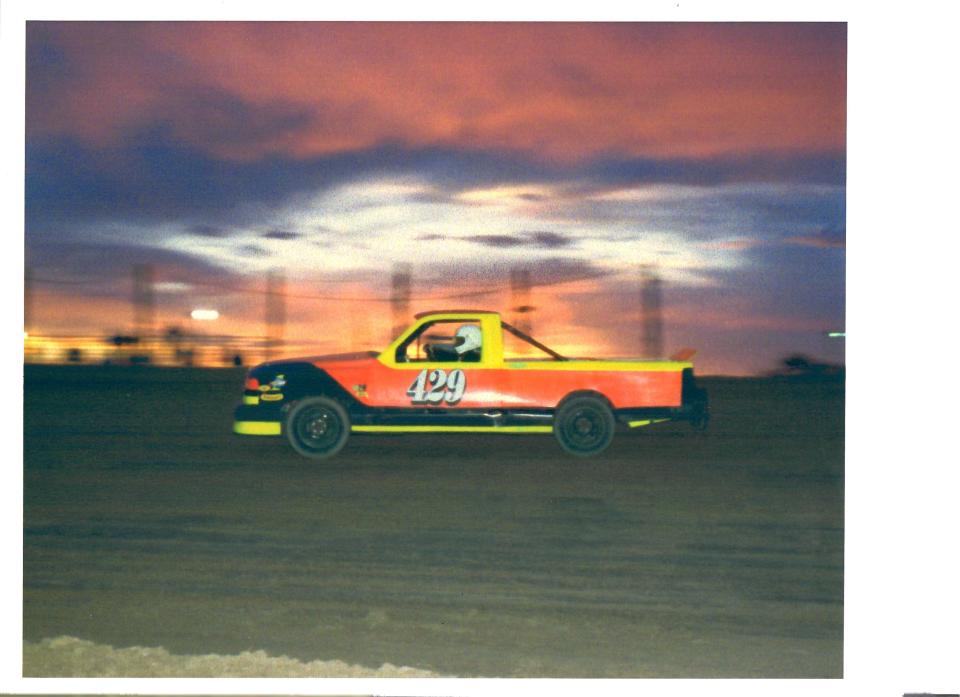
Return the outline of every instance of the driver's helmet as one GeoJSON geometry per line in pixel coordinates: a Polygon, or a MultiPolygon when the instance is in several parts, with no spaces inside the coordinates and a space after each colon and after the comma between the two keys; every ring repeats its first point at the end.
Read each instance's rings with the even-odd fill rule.
{"type": "Polygon", "coordinates": [[[474,325],[463,325],[456,331],[454,345],[456,353],[460,355],[472,350],[481,348],[482,336],[480,328],[474,325]]]}

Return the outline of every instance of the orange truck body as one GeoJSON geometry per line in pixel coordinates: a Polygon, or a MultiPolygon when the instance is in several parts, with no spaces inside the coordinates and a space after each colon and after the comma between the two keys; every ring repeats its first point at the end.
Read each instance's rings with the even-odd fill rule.
{"type": "MultiPolygon", "coordinates": [[[[424,313],[381,353],[346,354],[269,362],[253,368],[248,375],[244,398],[235,415],[234,432],[244,435],[281,435],[292,431],[288,416],[302,400],[319,399],[337,403],[326,407],[339,419],[344,412],[347,432],[460,431],[553,432],[555,420],[571,397],[603,404],[610,417],[630,427],[682,418],[700,426],[707,422],[706,392],[696,386],[690,360],[623,360],[566,358],[502,321],[497,312],[459,310],[424,313]],[[460,353],[448,329],[475,326],[483,344],[475,350],[460,353]],[[505,357],[504,338],[512,334],[535,356],[505,357]]],[[[609,418],[605,412],[599,416],[605,424],[609,418]]]]}

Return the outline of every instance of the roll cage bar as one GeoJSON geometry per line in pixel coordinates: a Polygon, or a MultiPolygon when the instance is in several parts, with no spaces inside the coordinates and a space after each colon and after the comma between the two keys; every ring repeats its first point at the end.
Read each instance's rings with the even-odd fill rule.
{"type": "Polygon", "coordinates": [[[523,340],[551,356],[553,358],[558,361],[566,361],[570,358],[565,357],[518,329],[514,327],[506,322],[501,320],[501,325],[504,330],[523,340]]]}

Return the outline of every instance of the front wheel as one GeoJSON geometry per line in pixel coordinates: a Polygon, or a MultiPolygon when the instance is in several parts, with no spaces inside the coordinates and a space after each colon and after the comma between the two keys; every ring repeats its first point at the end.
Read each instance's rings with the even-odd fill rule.
{"type": "Polygon", "coordinates": [[[554,433],[563,450],[578,456],[586,456],[598,454],[607,448],[612,440],[615,428],[614,416],[606,403],[599,398],[587,396],[571,398],[560,406],[554,418],[554,433]]]}
{"type": "Polygon", "coordinates": [[[326,397],[314,397],[297,402],[290,411],[284,423],[284,432],[289,443],[300,454],[313,459],[323,459],[333,456],[343,448],[350,433],[350,419],[345,409],[337,402],[326,397]]]}

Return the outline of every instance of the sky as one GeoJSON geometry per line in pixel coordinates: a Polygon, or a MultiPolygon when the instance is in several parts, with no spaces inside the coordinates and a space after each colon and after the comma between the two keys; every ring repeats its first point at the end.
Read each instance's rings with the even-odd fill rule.
{"type": "Polygon", "coordinates": [[[404,264],[412,273],[410,312],[453,307],[496,309],[511,317],[510,271],[525,268],[531,277],[528,319],[537,338],[571,356],[642,356],[640,288],[643,267],[661,278],[665,353],[693,346],[698,373],[740,375],[765,373],[793,352],[843,363],[844,341],[825,337],[845,326],[846,110],[846,24],[670,23],[28,22],[26,31],[25,260],[31,279],[26,323],[33,334],[106,334],[132,330],[132,266],[147,263],[154,269],[158,327],[253,336],[264,333],[264,291],[268,274],[281,272],[285,280],[287,348],[319,352],[383,347],[391,337],[390,275],[404,264]],[[221,318],[200,328],[188,315],[196,307],[216,308],[221,318]]]}

